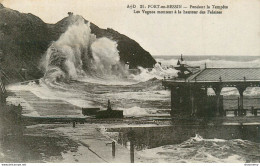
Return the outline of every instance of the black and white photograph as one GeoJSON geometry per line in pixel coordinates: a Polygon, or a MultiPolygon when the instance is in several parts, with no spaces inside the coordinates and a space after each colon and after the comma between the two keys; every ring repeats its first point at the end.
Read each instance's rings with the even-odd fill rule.
{"type": "Polygon", "coordinates": [[[33,163],[50,164],[71,163],[71,165],[97,163],[107,164],[112,163],[158,163],[173,163],[181,165],[204,164],[214,165],[225,164],[245,166],[259,166],[260,160],[260,0],[254,0],[95,0],[0,0],[0,165],[5,166],[25,166],[33,163]]]}

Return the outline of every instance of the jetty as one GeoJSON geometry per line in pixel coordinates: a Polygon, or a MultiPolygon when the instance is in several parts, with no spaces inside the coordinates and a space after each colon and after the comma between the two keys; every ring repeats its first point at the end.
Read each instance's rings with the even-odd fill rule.
{"type": "Polygon", "coordinates": [[[246,116],[249,111],[253,116],[257,117],[260,109],[253,106],[253,105],[246,108],[244,106],[244,91],[249,87],[260,87],[260,68],[207,68],[206,63],[204,69],[200,69],[199,67],[195,67],[189,66],[183,62],[182,56],[174,68],[179,71],[177,77],[169,78],[165,77],[161,84],[166,88],[170,89],[171,93],[171,113],[172,117],[177,117],[177,115],[186,116],[190,116],[199,118],[204,117],[226,117],[227,111],[231,111],[234,113],[234,117],[241,116],[246,116]],[[221,95],[221,90],[226,87],[235,87],[239,93],[239,97],[235,100],[237,101],[236,108],[230,109],[225,109],[223,106],[223,95],[221,95]],[[208,95],[207,91],[210,88],[214,89],[215,95],[208,95]]]}

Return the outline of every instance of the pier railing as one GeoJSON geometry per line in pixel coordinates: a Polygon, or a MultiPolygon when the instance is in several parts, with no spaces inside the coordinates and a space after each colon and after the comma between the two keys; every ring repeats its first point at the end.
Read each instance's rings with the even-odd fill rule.
{"type": "Polygon", "coordinates": [[[239,105],[240,100],[238,96],[237,98],[224,98],[223,101],[223,105],[224,111],[228,114],[226,115],[243,116],[259,116],[260,114],[260,97],[248,97],[243,99],[243,109],[240,108],[240,103],[239,105]]]}

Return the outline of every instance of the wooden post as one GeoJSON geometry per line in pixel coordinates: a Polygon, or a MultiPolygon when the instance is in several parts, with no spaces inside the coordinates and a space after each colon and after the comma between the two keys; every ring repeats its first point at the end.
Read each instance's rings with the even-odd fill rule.
{"type": "Polygon", "coordinates": [[[240,108],[243,109],[243,92],[240,92],[240,108]]]}
{"type": "Polygon", "coordinates": [[[259,124],[256,128],[256,136],[258,143],[260,139],[260,126],[259,124]]]}
{"type": "Polygon", "coordinates": [[[254,107],[252,105],[251,110],[251,114],[254,115],[254,107]]]}
{"type": "Polygon", "coordinates": [[[115,142],[113,140],[112,145],[112,155],[114,159],[115,157],[115,142]]]}
{"type": "Polygon", "coordinates": [[[213,87],[213,91],[214,90],[217,97],[216,106],[216,115],[219,116],[220,114],[220,95],[222,87],[221,85],[216,85],[218,86],[213,87]]]}
{"type": "Polygon", "coordinates": [[[219,107],[220,101],[219,102],[220,98],[220,93],[218,93],[217,96],[217,116],[221,115],[220,114],[220,105],[219,107]]]}
{"type": "Polygon", "coordinates": [[[193,90],[191,86],[190,89],[190,93],[191,107],[191,115],[194,116],[195,114],[195,102],[194,99],[195,101],[194,96],[194,88],[193,90]]]}
{"type": "Polygon", "coordinates": [[[131,163],[134,163],[134,149],[135,137],[135,133],[132,129],[131,127],[130,130],[127,135],[130,142],[130,159],[131,163]]]}
{"type": "Polygon", "coordinates": [[[131,163],[134,163],[134,141],[130,141],[130,159],[131,163]]]}
{"type": "Polygon", "coordinates": [[[237,106],[237,110],[235,110],[235,114],[234,112],[235,116],[238,116],[240,111],[239,112],[240,108],[240,98],[238,97],[237,101],[238,105],[237,106]]]}
{"type": "Polygon", "coordinates": [[[240,98],[238,96],[238,105],[237,109],[239,110],[240,104],[240,98]]]}
{"type": "Polygon", "coordinates": [[[73,128],[75,128],[76,124],[75,120],[74,122],[73,120],[73,128]]]}
{"type": "Polygon", "coordinates": [[[171,112],[173,112],[174,108],[174,103],[173,105],[174,99],[174,89],[175,88],[171,87],[171,112]]]}
{"type": "Polygon", "coordinates": [[[27,80],[27,69],[23,68],[20,70],[23,72],[24,76],[24,80],[27,80]]]}
{"type": "Polygon", "coordinates": [[[242,114],[246,114],[244,113],[243,104],[243,92],[245,91],[246,87],[244,86],[239,86],[235,87],[238,89],[240,95],[239,106],[239,116],[244,115],[242,114]]]}

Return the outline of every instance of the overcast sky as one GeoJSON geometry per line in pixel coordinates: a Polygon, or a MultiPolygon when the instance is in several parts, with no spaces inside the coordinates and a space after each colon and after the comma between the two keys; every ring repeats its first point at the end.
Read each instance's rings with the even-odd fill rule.
{"type": "Polygon", "coordinates": [[[80,15],[102,28],[112,28],[134,39],[145,49],[153,55],[178,55],[182,54],[187,55],[253,55],[260,56],[260,0],[185,0],[119,0],[1,0],[4,6],[26,13],[32,13],[48,23],[55,23],[63,18],[67,16],[67,12],[70,11],[80,15]],[[230,9],[223,11],[223,15],[140,15],[134,14],[131,9],[127,9],[127,4],[134,4],[138,5],[145,4],[178,4],[186,6],[193,5],[227,5],[230,9]]]}

